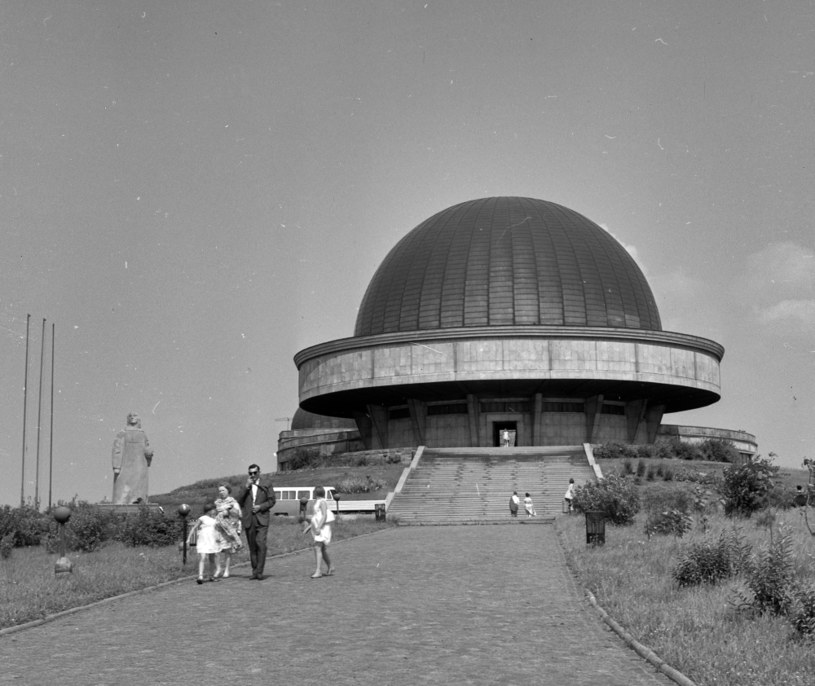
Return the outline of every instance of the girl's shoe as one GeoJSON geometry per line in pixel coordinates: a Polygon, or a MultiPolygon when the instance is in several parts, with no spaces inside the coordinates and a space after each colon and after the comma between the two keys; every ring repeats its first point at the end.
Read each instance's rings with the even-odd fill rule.
{"type": "Polygon", "coordinates": [[[230,575],[229,570],[225,570],[222,575],[223,578],[229,578],[230,575]]]}
{"type": "Polygon", "coordinates": [[[320,578],[323,576],[321,572],[317,572],[311,575],[312,580],[313,579],[320,578]]]}
{"type": "Polygon", "coordinates": [[[197,584],[203,584],[204,580],[202,577],[198,577],[196,580],[197,584]]]}
{"type": "Polygon", "coordinates": [[[333,575],[335,570],[333,566],[329,568],[326,574],[328,576],[329,576],[333,575]]]}

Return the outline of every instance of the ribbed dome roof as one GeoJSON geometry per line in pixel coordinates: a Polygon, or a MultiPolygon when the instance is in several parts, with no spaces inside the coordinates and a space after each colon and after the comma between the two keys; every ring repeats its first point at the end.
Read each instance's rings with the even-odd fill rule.
{"type": "Polygon", "coordinates": [[[355,337],[398,332],[466,327],[537,325],[603,327],[661,330],[661,321],[651,289],[633,258],[608,232],[575,211],[552,202],[522,197],[493,197],[464,202],[437,213],[408,233],[388,254],[369,283],[356,320],[355,337]]]}

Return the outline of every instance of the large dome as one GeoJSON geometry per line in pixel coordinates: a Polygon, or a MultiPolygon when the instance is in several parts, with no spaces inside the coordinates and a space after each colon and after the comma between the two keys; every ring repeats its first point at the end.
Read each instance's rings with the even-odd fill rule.
{"type": "Polygon", "coordinates": [[[369,283],[356,320],[356,337],[399,332],[490,326],[527,326],[602,327],[661,331],[660,317],[650,286],[632,257],[609,233],[579,213],[553,202],[521,197],[491,197],[464,202],[437,213],[408,233],[388,254],[369,283]]]}

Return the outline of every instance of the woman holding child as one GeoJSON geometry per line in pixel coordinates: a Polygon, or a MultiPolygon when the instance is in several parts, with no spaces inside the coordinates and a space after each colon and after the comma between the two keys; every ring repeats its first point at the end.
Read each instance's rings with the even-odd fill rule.
{"type": "Polygon", "coordinates": [[[221,535],[221,548],[224,558],[223,577],[228,579],[232,554],[242,547],[241,536],[241,509],[235,498],[231,496],[231,488],[227,483],[218,487],[219,497],[215,500],[216,518],[219,524],[219,531],[221,535]]]}

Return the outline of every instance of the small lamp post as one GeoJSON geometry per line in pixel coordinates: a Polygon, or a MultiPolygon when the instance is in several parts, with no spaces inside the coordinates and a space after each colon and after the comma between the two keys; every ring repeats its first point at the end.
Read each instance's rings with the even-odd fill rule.
{"type": "Polygon", "coordinates": [[[55,565],[55,573],[57,576],[64,573],[72,573],[72,563],[66,555],[66,549],[65,532],[64,528],[71,516],[71,510],[66,506],[59,506],[53,510],[53,517],[59,526],[60,544],[60,556],[55,565]]]}
{"type": "Polygon", "coordinates": [[[188,504],[180,504],[177,510],[179,516],[182,522],[182,566],[186,565],[187,559],[187,518],[190,513],[191,509],[188,504]]]}

